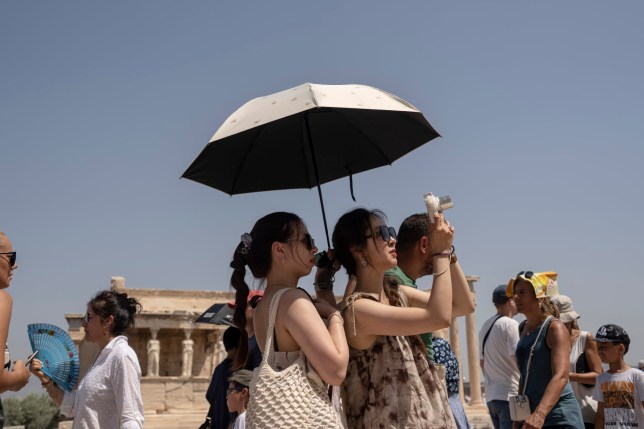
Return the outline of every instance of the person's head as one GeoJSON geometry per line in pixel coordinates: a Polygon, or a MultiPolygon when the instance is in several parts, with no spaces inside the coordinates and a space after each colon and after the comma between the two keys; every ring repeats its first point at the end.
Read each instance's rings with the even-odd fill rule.
{"type": "Polygon", "coordinates": [[[428,234],[429,228],[429,218],[427,213],[418,213],[408,217],[401,223],[396,240],[396,248],[399,264],[403,261],[417,262],[422,265],[420,274],[424,276],[433,273],[432,249],[431,248],[428,234]]]}
{"type": "Polygon", "coordinates": [[[13,248],[11,240],[0,230],[0,289],[8,288],[11,282],[14,270],[18,268],[16,261],[16,253],[13,248]]]}
{"type": "Polygon", "coordinates": [[[643,359],[638,362],[638,369],[642,370],[643,372],[644,370],[644,359],[643,359]]]}
{"type": "Polygon", "coordinates": [[[235,412],[240,413],[246,410],[249,399],[249,387],[253,374],[251,371],[244,369],[234,372],[229,378],[229,383],[227,391],[227,404],[229,412],[235,412]]]}
{"type": "Polygon", "coordinates": [[[494,290],[492,296],[492,301],[496,308],[498,314],[511,314],[510,318],[511,317],[517,314],[517,311],[514,299],[506,294],[507,285],[498,285],[494,290]]]}
{"type": "Polygon", "coordinates": [[[134,326],[135,320],[135,314],[142,308],[137,299],[130,297],[125,293],[109,290],[105,290],[97,293],[87,304],[87,311],[82,322],[87,340],[93,342],[100,344],[105,343],[111,338],[120,335],[130,328],[134,326]]]}
{"type": "Polygon", "coordinates": [[[394,246],[396,242],[396,234],[394,228],[386,226],[386,218],[383,212],[379,210],[369,210],[362,208],[358,208],[344,214],[337,222],[332,235],[332,241],[336,259],[345,267],[348,275],[359,275],[360,270],[372,268],[383,272],[396,266],[396,251],[394,246]]]}
{"type": "Polygon", "coordinates": [[[559,311],[559,318],[566,327],[570,333],[574,330],[579,330],[579,327],[577,321],[581,316],[574,310],[571,298],[565,295],[552,296],[551,300],[557,307],[559,311]]]}
{"type": "Polygon", "coordinates": [[[231,279],[231,286],[236,290],[235,299],[235,311],[233,315],[233,322],[241,331],[240,347],[233,364],[233,369],[241,369],[245,364],[248,352],[247,343],[248,335],[245,328],[247,320],[246,311],[250,290],[245,278],[247,265],[255,279],[264,279],[274,272],[296,280],[310,274],[315,262],[314,256],[318,249],[302,220],[295,214],[283,212],[276,212],[265,216],[258,220],[251,231],[242,235],[240,242],[235,249],[230,267],[234,269],[231,279]]]}
{"type": "Polygon", "coordinates": [[[614,324],[607,324],[600,327],[595,336],[595,340],[597,344],[597,348],[599,356],[603,363],[611,364],[620,362],[629,349],[630,341],[630,337],[622,327],[614,324]]]}
{"type": "Polygon", "coordinates": [[[539,313],[541,318],[549,316],[558,317],[559,312],[556,306],[550,301],[550,297],[558,295],[557,272],[543,272],[521,271],[516,277],[511,279],[508,284],[505,293],[513,298],[518,312],[528,316],[539,313]]]}
{"type": "Polygon", "coordinates": [[[229,352],[238,348],[239,346],[241,334],[240,329],[235,327],[231,326],[224,331],[223,338],[223,343],[225,351],[229,352]]]}

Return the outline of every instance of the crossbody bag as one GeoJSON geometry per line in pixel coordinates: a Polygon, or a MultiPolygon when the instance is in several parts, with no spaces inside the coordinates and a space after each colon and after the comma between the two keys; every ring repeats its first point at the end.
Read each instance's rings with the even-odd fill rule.
{"type": "Polygon", "coordinates": [[[528,396],[524,394],[528,382],[531,363],[537,343],[542,333],[545,326],[547,326],[552,316],[549,316],[543,323],[535,340],[530,350],[526,371],[526,377],[522,384],[521,394],[509,397],[509,404],[511,419],[513,421],[525,421],[531,414],[530,402],[528,396]]]}

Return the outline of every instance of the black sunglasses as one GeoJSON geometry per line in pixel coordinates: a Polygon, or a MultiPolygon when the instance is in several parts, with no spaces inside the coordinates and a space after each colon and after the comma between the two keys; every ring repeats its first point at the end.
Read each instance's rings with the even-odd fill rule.
{"type": "Polygon", "coordinates": [[[533,277],[534,276],[534,272],[530,271],[520,271],[516,276],[516,277],[520,277],[521,276],[527,279],[529,279],[533,277]]]}
{"type": "MultiPolygon", "coordinates": [[[[301,240],[309,251],[313,249],[314,246],[315,248],[315,241],[309,233],[305,234],[301,240]]],[[[286,240],[287,242],[290,241],[300,241],[299,237],[295,238],[294,238],[286,240]]]]}
{"type": "Polygon", "coordinates": [[[15,264],[17,256],[17,252],[13,251],[14,252],[1,252],[0,254],[7,255],[9,255],[9,263],[12,268],[15,264]]]}
{"type": "Polygon", "coordinates": [[[396,239],[397,237],[396,231],[394,227],[380,226],[376,231],[364,237],[366,238],[376,238],[380,236],[385,242],[389,242],[391,238],[396,239]]]}

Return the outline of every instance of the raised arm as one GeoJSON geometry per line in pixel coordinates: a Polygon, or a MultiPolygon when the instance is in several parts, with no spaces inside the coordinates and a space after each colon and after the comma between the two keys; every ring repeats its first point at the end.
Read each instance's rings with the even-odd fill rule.
{"type": "Polygon", "coordinates": [[[452,304],[452,317],[463,316],[474,312],[476,307],[473,294],[471,293],[469,285],[458,261],[457,261],[451,265],[450,272],[453,293],[452,304]]]}
{"type": "Polygon", "coordinates": [[[335,307],[325,302],[318,302],[315,307],[305,293],[296,289],[284,294],[280,308],[282,317],[281,321],[316,371],[325,382],[332,385],[340,385],[346,376],[349,354],[344,328],[344,321],[335,307]],[[327,326],[321,317],[326,318],[328,322],[327,326]]]}

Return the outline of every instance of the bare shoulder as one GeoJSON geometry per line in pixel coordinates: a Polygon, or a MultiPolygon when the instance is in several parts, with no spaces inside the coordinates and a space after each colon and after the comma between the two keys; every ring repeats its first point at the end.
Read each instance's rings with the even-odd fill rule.
{"type": "Polygon", "coordinates": [[[13,301],[12,296],[5,290],[0,290],[0,305],[12,305],[13,301]]]}

